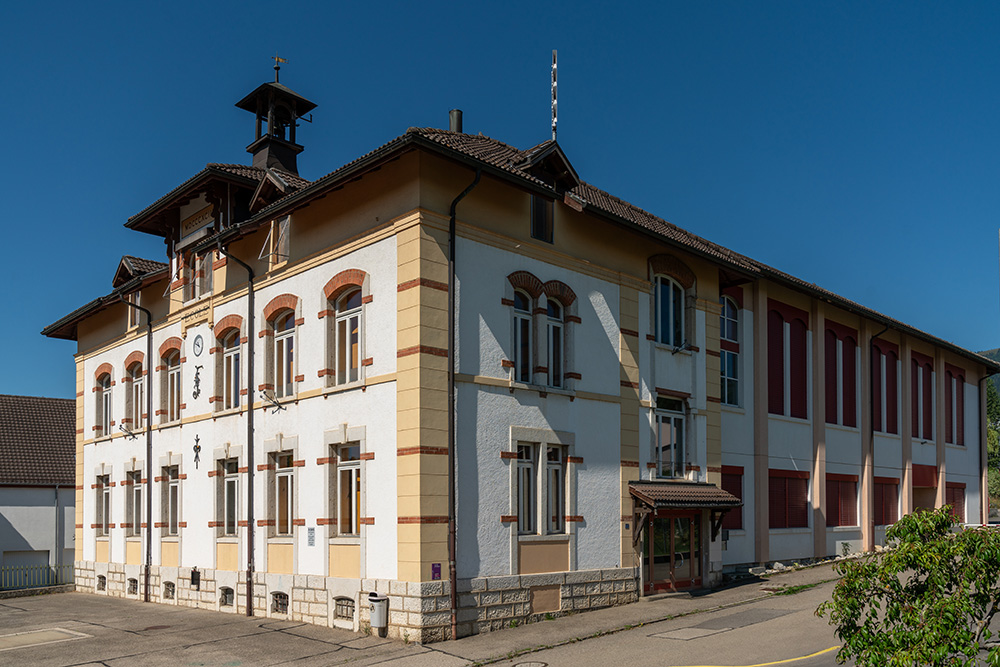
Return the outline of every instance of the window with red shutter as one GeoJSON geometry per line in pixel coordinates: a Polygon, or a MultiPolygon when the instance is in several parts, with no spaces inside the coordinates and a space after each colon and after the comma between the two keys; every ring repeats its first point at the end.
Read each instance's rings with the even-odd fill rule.
{"type": "Polygon", "coordinates": [[[888,433],[899,434],[898,421],[898,401],[897,378],[898,357],[895,351],[890,350],[885,356],[886,361],[885,366],[885,391],[886,413],[886,426],[885,431],[888,433]]]}
{"type": "Polygon", "coordinates": [[[920,415],[919,411],[920,407],[919,395],[920,367],[918,363],[915,359],[911,359],[911,432],[914,438],[920,438],[920,415]]]}
{"type": "Polygon", "coordinates": [[[857,477],[852,475],[828,474],[826,479],[827,501],[827,526],[858,526],[857,515],[857,477]]]}
{"type": "MultiPolygon", "coordinates": [[[[743,477],[742,472],[736,473],[731,473],[723,472],[721,488],[741,500],[743,499],[743,477]]],[[[742,515],[742,507],[729,510],[724,516],[722,524],[722,528],[732,530],[739,530],[743,529],[742,515]]]]}
{"type": "Polygon", "coordinates": [[[857,345],[855,339],[846,336],[843,340],[842,348],[843,362],[843,385],[842,389],[843,401],[843,425],[856,428],[857,422],[857,370],[856,357],[857,345]]]}
{"type": "Polygon", "coordinates": [[[789,347],[790,351],[790,416],[804,419],[808,417],[807,362],[807,328],[805,323],[797,318],[790,322],[789,333],[790,343],[789,347]]]}
{"type": "Polygon", "coordinates": [[[769,473],[769,528],[785,528],[808,527],[809,508],[808,491],[808,474],[795,471],[771,469],[769,473]]]}
{"type": "Polygon", "coordinates": [[[825,336],[825,388],[826,422],[832,424],[838,424],[838,388],[837,349],[837,338],[835,333],[827,328],[825,336]]]}
{"type": "Polygon", "coordinates": [[[872,412],[873,430],[878,431],[883,431],[882,416],[882,389],[883,385],[882,368],[882,354],[876,346],[872,351],[871,368],[872,406],[872,412]]]}
{"type": "Polygon", "coordinates": [[[945,500],[946,504],[951,506],[951,514],[961,523],[965,522],[965,484],[946,483],[946,496],[945,500]]]}
{"type": "Polygon", "coordinates": [[[784,528],[788,527],[787,511],[787,478],[773,476],[769,478],[769,528],[784,528]]]}
{"type": "Polygon", "coordinates": [[[945,443],[954,443],[953,420],[953,393],[954,378],[950,370],[945,372],[945,443]]]}
{"type": "Polygon", "coordinates": [[[922,436],[924,440],[934,441],[933,426],[933,392],[932,369],[931,364],[924,364],[922,368],[923,404],[922,436]]]}
{"type": "Polygon", "coordinates": [[[887,478],[875,478],[874,491],[874,513],[875,525],[882,526],[894,524],[898,519],[898,480],[887,478]]]}
{"type": "Polygon", "coordinates": [[[784,415],[784,321],[782,317],[777,311],[771,310],[768,314],[768,338],[767,342],[768,368],[768,411],[772,414],[784,415]]]}

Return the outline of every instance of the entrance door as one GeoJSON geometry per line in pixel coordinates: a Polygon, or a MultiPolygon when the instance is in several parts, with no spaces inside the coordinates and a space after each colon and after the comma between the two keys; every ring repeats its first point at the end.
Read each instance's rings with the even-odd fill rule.
{"type": "Polygon", "coordinates": [[[701,513],[697,511],[686,512],[678,511],[660,511],[649,517],[643,547],[644,589],[646,593],[658,591],[691,589],[701,585],[701,544],[700,533],[701,513]]]}

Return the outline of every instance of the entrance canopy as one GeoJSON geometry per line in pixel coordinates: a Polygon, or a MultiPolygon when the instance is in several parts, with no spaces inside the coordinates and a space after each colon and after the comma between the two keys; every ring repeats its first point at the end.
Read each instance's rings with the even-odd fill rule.
{"type": "Polygon", "coordinates": [[[637,541],[645,523],[644,519],[652,513],[662,510],[707,510],[711,512],[712,541],[716,540],[725,512],[743,506],[740,499],[712,484],[682,480],[644,480],[629,482],[629,491],[633,500],[635,523],[634,539],[637,541]]]}

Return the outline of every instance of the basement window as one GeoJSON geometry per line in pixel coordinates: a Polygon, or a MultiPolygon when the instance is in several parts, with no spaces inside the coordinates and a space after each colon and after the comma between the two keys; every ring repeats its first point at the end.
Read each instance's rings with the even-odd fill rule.
{"type": "Polygon", "coordinates": [[[106,591],[106,576],[102,575],[97,575],[97,582],[96,587],[97,591],[106,591]]]}
{"type": "Polygon", "coordinates": [[[355,602],[350,598],[340,597],[335,599],[335,619],[354,621],[355,602]]]}
{"type": "Polygon", "coordinates": [[[288,594],[281,592],[274,592],[272,595],[272,604],[271,609],[272,613],[284,614],[288,614],[288,594]]]}
{"type": "Polygon", "coordinates": [[[127,590],[129,595],[138,595],[138,580],[135,578],[128,578],[128,586],[127,590]]]}
{"type": "Polygon", "coordinates": [[[233,606],[235,600],[234,589],[227,587],[222,587],[220,591],[220,606],[227,607],[233,606]]]}
{"type": "Polygon", "coordinates": [[[163,590],[163,595],[164,599],[169,600],[175,599],[175,595],[176,591],[174,582],[165,582],[163,590]]]}

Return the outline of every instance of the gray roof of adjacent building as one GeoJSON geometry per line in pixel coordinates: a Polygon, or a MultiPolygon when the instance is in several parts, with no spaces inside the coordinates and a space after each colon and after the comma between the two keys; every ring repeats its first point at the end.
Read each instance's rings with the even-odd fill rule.
{"type": "Polygon", "coordinates": [[[70,486],[75,484],[75,400],[13,395],[0,395],[0,486],[70,486]]]}

